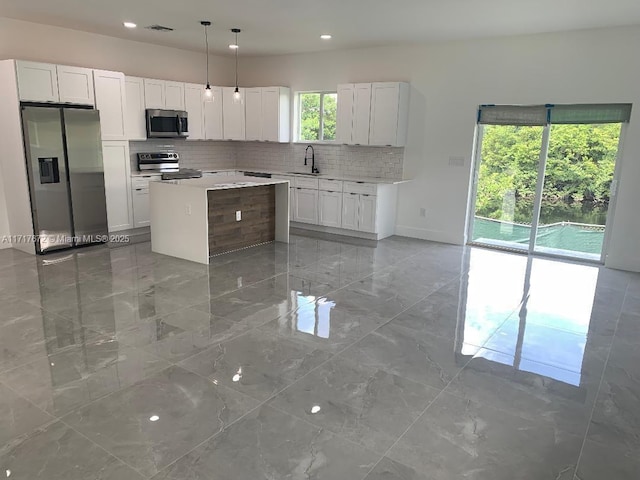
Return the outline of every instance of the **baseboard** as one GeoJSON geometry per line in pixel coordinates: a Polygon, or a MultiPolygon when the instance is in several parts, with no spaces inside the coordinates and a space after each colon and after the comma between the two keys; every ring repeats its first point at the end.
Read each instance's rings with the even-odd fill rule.
{"type": "Polygon", "coordinates": [[[640,258],[626,259],[619,259],[613,258],[613,261],[608,256],[605,262],[605,267],[613,269],[631,272],[640,272],[640,258]]]}
{"type": "Polygon", "coordinates": [[[290,222],[290,228],[294,229],[307,230],[349,237],[352,237],[369,240],[378,240],[378,236],[376,234],[345,229],[303,223],[297,222],[290,222]]]}
{"type": "Polygon", "coordinates": [[[442,243],[458,245],[463,245],[463,240],[454,235],[446,232],[423,229],[407,226],[397,225],[395,233],[396,235],[401,236],[442,243]]]}

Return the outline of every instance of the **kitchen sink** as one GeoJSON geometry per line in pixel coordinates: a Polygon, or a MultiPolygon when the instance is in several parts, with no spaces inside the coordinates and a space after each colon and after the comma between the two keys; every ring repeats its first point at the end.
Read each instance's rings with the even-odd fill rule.
{"type": "Polygon", "coordinates": [[[319,173],[315,173],[297,172],[285,172],[288,174],[299,175],[314,176],[318,176],[321,174],[319,173]]]}

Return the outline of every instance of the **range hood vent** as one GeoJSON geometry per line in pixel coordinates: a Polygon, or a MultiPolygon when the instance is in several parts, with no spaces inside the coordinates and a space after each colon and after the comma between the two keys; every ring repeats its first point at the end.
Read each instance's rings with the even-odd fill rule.
{"type": "Polygon", "coordinates": [[[151,25],[144,28],[148,29],[163,32],[170,32],[175,30],[172,28],[156,24],[153,24],[155,25],[151,25]]]}

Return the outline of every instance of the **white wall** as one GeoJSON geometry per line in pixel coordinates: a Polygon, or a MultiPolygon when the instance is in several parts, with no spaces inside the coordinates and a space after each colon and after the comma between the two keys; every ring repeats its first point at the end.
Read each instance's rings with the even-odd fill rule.
{"type": "Polygon", "coordinates": [[[405,149],[405,176],[416,180],[401,187],[398,211],[397,234],[453,243],[464,243],[465,220],[477,106],[484,103],[515,104],[628,102],[635,104],[622,156],[622,176],[607,265],[640,271],[640,222],[636,213],[640,199],[640,132],[640,56],[636,53],[640,40],[640,27],[620,28],[471,41],[423,46],[371,48],[337,52],[250,58],[241,63],[240,80],[243,85],[287,85],[294,90],[334,89],[338,83],[369,81],[408,81],[412,84],[408,143],[405,149]],[[465,156],[465,167],[449,166],[449,156],[465,156]],[[419,216],[420,206],[427,209],[426,219],[419,216]]]}
{"type": "MultiPolygon", "coordinates": [[[[200,53],[154,45],[57,27],[0,17],[0,59],[18,59],[87,67],[124,72],[128,75],[205,84],[205,55],[200,53]]],[[[213,85],[233,85],[235,77],[233,58],[210,55],[210,80],[213,85]]]]}

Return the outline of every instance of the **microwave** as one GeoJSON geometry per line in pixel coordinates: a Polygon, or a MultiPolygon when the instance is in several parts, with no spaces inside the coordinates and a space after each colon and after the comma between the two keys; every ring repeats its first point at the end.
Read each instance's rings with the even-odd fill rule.
{"type": "Polygon", "coordinates": [[[188,137],[188,115],[186,111],[146,109],[146,118],[147,138],[184,138],[188,137]]]}

